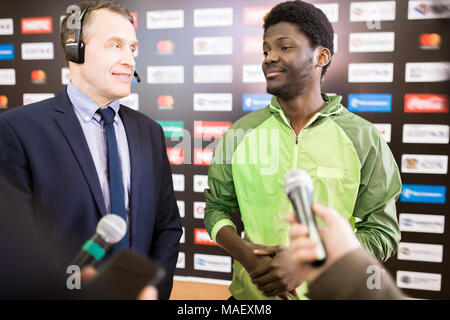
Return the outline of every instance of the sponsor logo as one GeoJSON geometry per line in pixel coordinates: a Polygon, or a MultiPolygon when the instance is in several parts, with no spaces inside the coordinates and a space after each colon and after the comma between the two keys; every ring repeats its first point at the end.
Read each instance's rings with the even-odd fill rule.
{"type": "Polygon", "coordinates": [[[401,169],[403,173],[413,173],[436,174],[447,174],[448,159],[448,155],[429,155],[407,154],[402,154],[402,164],[401,169]]]}
{"type": "Polygon", "coordinates": [[[268,94],[254,94],[244,93],[242,99],[242,103],[243,111],[253,111],[264,108],[268,105],[269,105],[273,97],[272,95],[268,94]]]}
{"type": "Polygon", "coordinates": [[[208,188],[208,176],[206,175],[194,175],[193,178],[193,186],[194,192],[196,192],[203,193],[206,188],[208,188]]]}
{"type": "Polygon", "coordinates": [[[233,70],[232,65],[194,65],[194,83],[232,83],[233,77],[233,70]]]}
{"type": "Polygon", "coordinates": [[[386,142],[389,143],[391,142],[391,124],[379,123],[374,123],[373,125],[378,129],[380,133],[383,137],[386,142]]]}
{"type": "Polygon", "coordinates": [[[195,37],[193,40],[193,47],[194,55],[231,55],[233,50],[233,38],[229,36],[223,37],[195,37]]]}
{"type": "Polygon", "coordinates": [[[265,83],[266,81],[264,74],[262,70],[261,65],[243,65],[242,73],[243,75],[243,82],[246,83],[265,83]]]}
{"type": "Polygon", "coordinates": [[[404,108],[404,112],[409,113],[449,113],[448,95],[440,94],[405,94],[404,108]]]}
{"type": "Polygon", "coordinates": [[[263,39],[262,36],[244,36],[243,43],[242,42],[243,48],[243,53],[246,54],[262,54],[263,51],[262,48],[263,39]]]}
{"type": "Polygon", "coordinates": [[[136,93],[130,93],[130,95],[126,97],[119,99],[120,103],[134,110],[138,111],[139,109],[139,95],[136,93]]]}
{"type": "Polygon", "coordinates": [[[395,21],[396,7],[395,1],[371,1],[369,2],[352,2],[350,5],[350,21],[353,22],[382,21],[395,21]]]}
{"type": "Polygon", "coordinates": [[[400,230],[404,232],[413,232],[434,233],[443,234],[445,225],[445,216],[441,215],[415,214],[402,213],[399,216],[399,220],[400,230]]]}
{"type": "Polygon", "coordinates": [[[349,52],[390,52],[394,51],[395,33],[393,32],[371,32],[367,33],[350,33],[349,38],[349,52]]]}
{"type": "Polygon", "coordinates": [[[204,202],[199,202],[195,201],[193,204],[193,215],[195,219],[202,219],[204,218],[204,214],[206,203],[204,202]]]}
{"type": "Polygon", "coordinates": [[[392,94],[349,94],[348,99],[348,110],[352,112],[391,112],[392,108],[392,94]]]}
{"type": "Polygon", "coordinates": [[[219,138],[223,136],[226,131],[231,125],[233,123],[226,121],[228,122],[222,122],[200,121],[194,121],[194,137],[197,138],[219,138]]]}
{"type": "Polygon", "coordinates": [[[244,7],[243,10],[243,21],[244,25],[262,25],[264,16],[270,11],[272,7],[268,6],[260,6],[256,7],[244,7]]]}
{"type": "Polygon", "coordinates": [[[4,109],[8,107],[8,100],[7,96],[3,95],[0,95],[0,108],[4,109]]]}
{"type": "Polygon", "coordinates": [[[211,9],[194,9],[194,27],[206,27],[227,26],[231,26],[233,23],[233,8],[213,8],[211,9]]]}
{"type": "Polygon", "coordinates": [[[0,44],[0,60],[14,60],[14,45],[12,44],[0,44]]]}
{"type": "Polygon", "coordinates": [[[70,79],[70,69],[68,68],[61,68],[61,81],[63,85],[67,85],[69,83],[70,79]]]}
{"type": "Polygon", "coordinates": [[[394,67],[393,63],[350,63],[348,67],[348,82],[365,82],[369,83],[388,82],[393,82],[393,71],[394,67]]]}
{"type": "Polygon", "coordinates": [[[180,215],[181,218],[184,218],[185,216],[185,201],[179,200],[177,200],[177,205],[180,215]]]}
{"type": "Polygon", "coordinates": [[[47,75],[46,74],[43,70],[39,69],[40,70],[33,70],[31,73],[31,82],[34,84],[45,84],[47,79],[47,75]]]}
{"type": "Polygon", "coordinates": [[[185,269],[185,253],[183,252],[179,252],[177,260],[176,268],[179,269],[185,269]]]}
{"type": "Polygon", "coordinates": [[[3,19],[0,19],[0,35],[12,35],[14,32],[13,23],[13,19],[11,18],[7,18],[3,19]]]}
{"type": "Polygon", "coordinates": [[[183,165],[184,163],[184,149],[182,148],[173,148],[167,147],[167,154],[171,165],[183,165]]]}
{"type": "Polygon", "coordinates": [[[339,18],[339,4],[337,3],[328,3],[324,4],[314,4],[314,6],[318,8],[326,15],[328,19],[331,23],[335,23],[338,22],[339,18]]]}
{"type": "Polygon", "coordinates": [[[450,18],[450,3],[445,0],[434,0],[430,1],[409,1],[408,6],[408,19],[412,20],[419,19],[441,19],[450,18]]]}
{"type": "Polygon", "coordinates": [[[147,29],[162,29],[183,28],[184,26],[184,10],[163,10],[161,11],[147,11],[147,29]]]}
{"type": "Polygon", "coordinates": [[[172,174],[172,178],[173,182],[174,191],[179,192],[184,192],[185,190],[185,178],[184,174],[172,174]]]}
{"type": "Polygon", "coordinates": [[[193,98],[193,106],[195,111],[232,111],[232,93],[194,93],[193,98]]]}
{"type": "Polygon", "coordinates": [[[439,49],[440,47],[441,41],[441,37],[439,34],[435,33],[422,33],[419,37],[419,47],[422,49],[426,50],[439,49]]]}
{"type": "Polygon", "coordinates": [[[194,254],[194,270],[210,271],[217,272],[230,273],[232,264],[231,257],[227,256],[213,255],[198,254],[194,254]]]}
{"type": "Polygon", "coordinates": [[[138,28],[138,13],[136,12],[130,12],[130,14],[133,18],[133,25],[135,30],[139,29],[138,28]]]}
{"type": "Polygon", "coordinates": [[[405,68],[405,82],[441,82],[446,81],[450,79],[450,62],[425,62],[421,63],[406,63],[405,68]]]}
{"type": "Polygon", "coordinates": [[[399,270],[396,274],[396,283],[399,288],[412,289],[434,291],[441,291],[441,278],[442,278],[441,274],[404,271],[399,270]]]}
{"type": "Polygon", "coordinates": [[[36,34],[51,33],[53,32],[52,17],[36,17],[34,18],[22,18],[21,21],[21,30],[22,34],[36,34]]]}
{"type": "Polygon", "coordinates": [[[197,165],[210,165],[213,156],[214,150],[215,149],[202,149],[194,148],[194,164],[197,165]]]}
{"type": "Polygon", "coordinates": [[[442,263],[443,245],[438,245],[426,244],[416,243],[400,242],[399,245],[397,259],[400,260],[417,261],[442,263]]]}
{"type": "Polygon", "coordinates": [[[50,60],[54,59],[54,47],[52,42],[38,42],[36,43],[22,43],[21,46],[22,60],[50,60]]]}
{"type": "Polygon", "coordinates": [[[426,203],[445,204],[446,198],[446,186],[426,185],[419,185],[403,184],[400,200],[402,202],[422,203],[426,203]]]}
{"type": "Polygon", "coordinates": [[[438,125],[416,124],[403,124],[403,143],[425,143],[448,144],[449,142],[449,125],[438,125]]]}
{"type": "Polygon", "coordinates": [[[0,85],[15,85],[16,83],[15,73],[15,69],[0,69],[0,85]]]}
{"type": "Polygon", "coordinates": [[[184,66],[148,66],[147,69],[147,80],[149,84],[179,84],[184,83],[184,66]]]}
{"type": "Polygon", "coordinates": [[[163,55],[171,55],[174,53],[175,45],[171,40],[160,40],[159,42],[158,40],[157,46],[156,44],[158,54],[163,55]]]}
{"type": "Polygon", "coordinates": [[[212,245],[216,246],[217,244],[213,241],[211,239],[206,229],[204,229],[194,228],[194,242],[195,244],[206,245],[212,245]]]}
{"type": "Polygon", "coordinates": [[[53,93],[24,93],[23,96],[23,105],[25,105],[42,101],[47,99],[52,98],[55,96],[53,93]]]}
{"type": "Polygon", "coordinates": [[[157,98],[158,109],[163,110],[173,110],[174,100],[173,96],[169,95],[162,95],[157,98]]]}
{"type": "Polygon", "coordinates": [[[182,121],[157,121],[162,127],[166,138],[180,138],[184,136],[184,122],[182,121]]]}

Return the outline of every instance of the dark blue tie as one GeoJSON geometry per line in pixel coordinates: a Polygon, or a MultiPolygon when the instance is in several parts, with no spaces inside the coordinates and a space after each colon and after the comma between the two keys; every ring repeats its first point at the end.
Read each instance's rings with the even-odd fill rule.
{"type": "MultiPolygon", "coordinates": [[[[102,116],[105,124],[107,148],[107,159],[109,182],[110,196],[111,212],[122,217],[127,222],[125,203],[124,200],[124,189],[118,149],[114,127],[114,123],[115,111],[110,107],[101,109],[98,109],[98,113],[102,116]]],[[[122,240],[114,245],[114,252],[122,248],[129,248],[128,237],[128,229],[126,234],[122,240]]]]}

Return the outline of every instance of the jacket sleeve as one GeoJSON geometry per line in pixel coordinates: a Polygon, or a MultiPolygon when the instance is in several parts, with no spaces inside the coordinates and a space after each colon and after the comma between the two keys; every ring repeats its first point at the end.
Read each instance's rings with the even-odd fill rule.
{"type": "Polygon", "coordinates": [[[0,122],[0,208],[0,214],[12,214],[16,216],[16,219],[23,218],[23,222],[31,223],[34,216],[34,206],[32,182],[30,170],[28,161],[20,139],[6,120],[2,119],[0,122]]]}
{"type": "Polygon", "coordinates": [[[406,298],[396,286],[389,274],[375,259],[371,257],[362,249],[357,249],[342,257],[331,265],[314,280],[308,286],[308,292],[307,296],[311,299],[334,300],[397,300],[406,298]]]}
{"type": "Polygon", "coordinates": [[[361,244],[373,255],[379,260],[383,262],[396,253],[400,239],[400,232],[396,212],[396,203],[401,191],[401,183],[400,174],[394,158],[388,146],[382,137],[375,128],[372,128],[371,133],[365,143],[365,151],[361,164],[361,181],[355,206],[353,216],[360,219],[355,225],[357,230],[356,234],[361,244]]]}
{"type": "Polygon", "coordinates": [[[216,241],[216,235],[221,228],[228,225],[232,227],[236,230],[236,227],[231,218],[238,208],[238,204],[233,181],[232,170],[232,155],[234,151],[234,145],[236,142],[232,134],[227,131],[218,144],[215,150],[211,164],[208,173],[208,184],[209,188],[205,189],[206,205],[204,219],[205,226],[213,241],[216,241]]]}
{"type": "Polygon", "coordinates": [[[160,126],[160,129],[162,161],[162,175],[161,191],[158,204],[157,216],[153,233],[152,245],[150,251],[150,257],[162,265],[166,272],[165,278],[158,286],[159,299],[169,299],[173,282],[173,276],[176,266],[179,249],[179,240],[182,234],[181,222],[173,188],[172,174],[169,161],[167,155],[164,135],[160,126]]]}

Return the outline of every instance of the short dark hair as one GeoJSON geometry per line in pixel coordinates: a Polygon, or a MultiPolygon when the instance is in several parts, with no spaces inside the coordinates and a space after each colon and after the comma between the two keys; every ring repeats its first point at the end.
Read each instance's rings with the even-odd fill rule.
{"type": "MultiPolygon", "coordinates": [[[[83,13],[89,7],[88,11],[84,14],[83,20],[82,31],[80,35],[80,40],[83,40],[83,31],[89,23],[90,17],[92,12],[96,10],[103,9],[107,9],[111,11],[119,14],[123,16],[129,20],[133,25],[134,20],[130,13],[128,9],[112,1],[102,0],[98,1],[85,1],[73,4],[79,8],[79,14],[83,13]]],[[[75,38],[75,30],[72,28],[68,28],[67,22],[69,18],[74,13],[70,12],[65,14],[65,16],[61,23],[60,40],[64,51],[65,45],[69,38],[75,38]]]]}
{"type": "MultiPolygon", "coordinates": [[[[334,47],[333,43],[334,33],[333,27],[324,13],[313,5],[299,0],[293,1],[286,1],[275,6],[264,18],[264,35],[268,28],[280,22],[289,22],[295,24],[311,41],[313,49],[319,45],[328,48],[333,56],[334,52],[334,47]]],[[[332,61],[322,68],[322,78],[325,74],[327,69],[332,61]]]]}

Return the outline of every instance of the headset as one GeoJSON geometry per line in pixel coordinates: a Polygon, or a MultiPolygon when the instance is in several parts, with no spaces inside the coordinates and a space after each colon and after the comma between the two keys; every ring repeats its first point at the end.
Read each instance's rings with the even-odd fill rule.
{"type": "MultiPolygon", "coordinates": [[[[83,64],[85,55],[85,43],[80,39],[82,28],[83,19],[85,15],[94,4],[89,4],[85,10],[80,14],[79,19],[79,28],[76,28],[75,33],[75,37],[74,41],[69,41],[65,43],[64,48],[66,60],[79,64],[83,64]]],[[[134,76],[138,82],[142,82],[140,78],[136,71],[134,71],[134,76]]]]}

